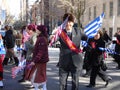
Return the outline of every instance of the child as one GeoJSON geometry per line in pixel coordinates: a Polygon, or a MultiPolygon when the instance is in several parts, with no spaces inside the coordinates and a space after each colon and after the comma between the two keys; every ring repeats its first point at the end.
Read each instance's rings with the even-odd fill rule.
{"type": "Polygon", "coordinates": [[[32,68],[30,74],[29,74],[30,76],[28,77],[31,81],[34,87],[35,87],[34,90],[39,90],[39,86],[42,86],[43,89],[41,90],[47,90],[46,84],[47,80],[46,73],[46,67],[48,60],[49,62],[48,51],[48,45],[47,34],[47,30],[46,26],[42,25],[38,26],[37,27],[37,32],[38,36],[37,39],[33,52],[33,56],[32,61],[30,65],[32,65],[32,68]]]}

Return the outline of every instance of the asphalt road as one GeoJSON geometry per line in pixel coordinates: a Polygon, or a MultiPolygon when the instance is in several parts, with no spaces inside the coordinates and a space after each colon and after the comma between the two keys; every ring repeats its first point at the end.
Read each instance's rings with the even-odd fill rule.
{"type": "MultiPolygon", "coordinates": [[[[89,77],[81,77],[80,75],[79,81],[80,85],[79,90],[120,90],[120,70],[117,70],[116,68],[116,64],[117,63],[113,62],[113,58],[109,57],[106,60],[107,66],[108,64],[108,69],[106,73],[113,78],[112,79],[112,80],[108,86],[109,87],[104,87],[105,83],[104,81],[103,81],[98,77],[96,81],[96,87],[94,88],[88,88],[85,86],[89,84],[89,77]]],[[[49,48],[49,56],[50,60],[47,65],[47,86],[48,90],[59,90],[59,85],[58,68],[56,66],[57,63],[59,59],[59,49],[53,48],[49,48]]],[[[12,79],[11,74],[11,68],[15,65],[10,64],[4,67],[4,88],[0,90],[35,90],[29,88],[31,84],[27,81],[28,82],[18,83],[19,78],[20,80],[21,78],[22,73],[21,71],[15,79],[12,79]]],[[[68,84],[68,90],[71,90],[71,77],[69,77],[68,84]]]]}

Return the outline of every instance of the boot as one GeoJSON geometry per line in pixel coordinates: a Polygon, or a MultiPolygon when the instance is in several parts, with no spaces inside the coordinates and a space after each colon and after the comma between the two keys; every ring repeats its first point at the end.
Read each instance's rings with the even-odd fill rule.
{"type": "Polygon", "coordinates": [[[3,66],[8,64],[8,62],[9,58],[4,58],[3,65],[3,66]]]}
{"type": "Polygon", "coordinates": [[[15,65],[18,66],[19,62],[18,58],[16,57],[14,57],[15,65]]]}

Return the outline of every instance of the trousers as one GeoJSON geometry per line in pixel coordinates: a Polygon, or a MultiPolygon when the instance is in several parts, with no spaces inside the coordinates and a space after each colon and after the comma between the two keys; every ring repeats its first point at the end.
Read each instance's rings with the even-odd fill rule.
{"type": "Polygon", "coordinates": [[[60,86],[60,90],[67,90],[67,81],[69,74],[71,74],[72,80],[72,86],[71,90],[78,90],[79,88],[79,80],[80,70],[79,69],[75,69],[75,68],[69,70],[65,70],[61,68],[59,68],[59,76],[60,86]]]}

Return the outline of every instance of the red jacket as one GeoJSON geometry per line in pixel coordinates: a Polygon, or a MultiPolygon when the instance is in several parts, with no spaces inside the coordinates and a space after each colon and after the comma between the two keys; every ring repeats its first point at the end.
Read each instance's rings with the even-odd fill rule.
{"type": "Polygon", "coordinates": [[[32,60],[36,63],[45,63],[49,61],[48,52],[48,43],[46,38],[42,35],[38,36],[33,52],[33,56],[32,60]]]}

